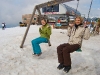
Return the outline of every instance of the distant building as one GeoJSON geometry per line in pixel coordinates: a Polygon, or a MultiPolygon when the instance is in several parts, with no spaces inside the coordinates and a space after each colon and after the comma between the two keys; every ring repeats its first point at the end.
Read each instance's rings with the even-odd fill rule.
{"type": "Polygon", "coordinates": [[[74,17],[77,15],[81,16],[81,13],[79,11],[75,11],[77,10],[65,4],[57,4],[57,5],[45,7],[43,8],[42,8],[41,12],[42,10],[42,14],[47,15],[49,19],[49,22],[53,22],[53,23],[57,21],[59,18],[61,20],[62,24],[62,25],[66,25],[67,24],[69,20],[74,20],[74,17]]]}
{"type": "MultiPolygon", "coordinates": [[[[70,20],[74,20],[74,16],[79,15],[81,16],[81,13],[79,11],[75,11],[77,10],[65,4],[58,4],[53,6],[44,7],[41,9],[42,15],[46,15],[47,16],[50,23],[56,23],[58,20],[59,18],[61,20],[61,24],[63,25],[67,25],[68,21],[70,20]]],[[[24,23],[29,24],[32,14],[24,14],[26,15],[22,15],[23,24],[24,23]]],[[[32,22],[32,24],[38,24],[39,18],[39,16],[38,15],[34,15],[32,22]]]]}
{"type": "Polygon", "coordinates": [[[50,6],[42,8],[42,13],[46,15],[55,14],[56,15],[57,14],[70,15],[70,16],[79,15],[81,16],[81,13],[79,11],[75,11],[77,10],[65,4],[56,4],[58,5],[50,6]]]}
{"type": "MultiPolygon", "coordinates": [[[[28,24],[30,23],[31,18],[32,14],[24,14],[26,15],[22,15],[22,22],[28,24]]],[[[32,21],[32,24],[37,24],[38,22],[38,15],[35,14],[32,21]]]]}

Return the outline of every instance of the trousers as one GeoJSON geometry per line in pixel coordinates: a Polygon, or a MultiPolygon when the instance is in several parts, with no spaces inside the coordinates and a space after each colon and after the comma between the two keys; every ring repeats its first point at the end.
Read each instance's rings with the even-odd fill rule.
{"type": "Polygon", "coordinates": [[[66,43],[59,45],[57,48],[58,62],[66,66],[71,66],[71,60],[70,53],[74,52],[75,51],[80,48],[80,45],[79,44],[75,44],[71,45],[67,43],[66,43]]]}
{"type": "Polygon", "coordinates": [[[37,54],[41,53],[41,49],[39,44],[42,43],[48,43],[48,39],[47,38],[39,37],[35,39],[34,39],[31,41],[33,50],[33,53],[37,54]]]}

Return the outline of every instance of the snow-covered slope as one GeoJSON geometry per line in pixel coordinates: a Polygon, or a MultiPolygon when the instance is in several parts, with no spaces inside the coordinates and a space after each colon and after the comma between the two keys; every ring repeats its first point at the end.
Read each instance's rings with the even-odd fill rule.
{"type": "Polygon", "coordinates": [[[42,49],[43,54],[42,55],[38,57],[36,56],[32,56],[32,53],[31,40],[39,36],[39,34],[38,30],[39,26],[33,25],[35,26],[31,26],[27,36],[26,40],[24,44],[24,48],[20,48],[20,44],[21,44],[24,33],[25,33],[26,27],[22,27],[8,28],[4,30],[0,29],[0,75],[100,75],[100,40],[100,35],[92,37],[87,41],[88,40],[83,40],[82,49],[84,51],[80,52],[77,52],[71,53],[72,63],[72,68],[69,73],[65,74],[62,70],[57,70],[58,63],[59,65],[57,58],[57,54],[56,49],[58,45],[66,42],[67,43],[68,38],[66,34],[67,34],[67,30],[57,29],[52,29],[51,42],[52,46],[50,48],[47,43],[46,45],[45,43],[41,44],[40,45],[42,49]]]}

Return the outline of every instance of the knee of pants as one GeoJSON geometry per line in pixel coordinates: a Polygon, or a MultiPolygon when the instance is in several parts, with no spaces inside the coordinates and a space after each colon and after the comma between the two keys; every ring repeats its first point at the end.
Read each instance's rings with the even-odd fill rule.
{"type": "Polygon", "coordinates": [[[60,50],[58,48],[57,51],[58,55],[60,52],[60,50]]]}
{"type": "Polygon", "coordinates": [[[62,49],[59,45],[57,48],[57,52],[58,54],[62,53],[63,47],[62,49]]]}
{"type": "Polygon", "coordinates": [[[68,48],[63,48],[63,53],[69,53],[69,48],[67,47],[68,48]]]}
{"type": "Polygon", "coordinates": [[[31,41],[32,45],[33,44],[37,42],[34,40],[31,41]]]}
{"type": "Polygon", "coordinates": [[[57,48],[57,50],[60,50],[61,48],[60,44],[57,48]]]}

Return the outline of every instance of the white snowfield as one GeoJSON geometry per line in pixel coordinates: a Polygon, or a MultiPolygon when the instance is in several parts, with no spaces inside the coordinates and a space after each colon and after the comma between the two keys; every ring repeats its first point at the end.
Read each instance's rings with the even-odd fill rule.
{"type": "Polygon", "coordinates": [[[33,26],[31,26],[29,31],[23,48],[20,48],[21,43],[25,32],[26,31],[26,27],[21,27],[7,28],[4,30],[0,29],[0,75],[100,75],[100,35],[99,35],[92,37],[91,36],[89,40],[83,40],[82,48],[82,52],[77,52],[71,53],[72,63],[72,69],[68,72],[70,73],[65,73],[61,70],[58,70],[57,67],[59,65],[57,57],[57,51],[56,49],[58,45],[63,43],[67,43],[68,37],[66,34],[67,34],[67,30],[57,29],[52,29],[51,42],[52,46],[50,48],[47,43],[40,44],[42,51],[43,54],[42,55],[38,57],[39,56],[32,56],[32,51],[31,40],[37,38],[35,37],[39,37],[39,33],[38,30],[39,26],[35,25],[33,26]]]}

